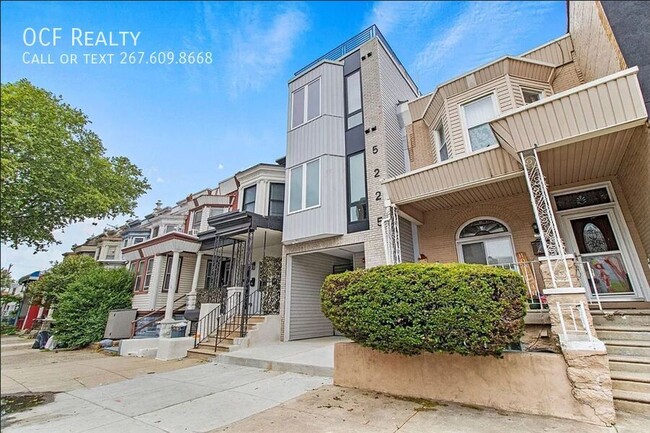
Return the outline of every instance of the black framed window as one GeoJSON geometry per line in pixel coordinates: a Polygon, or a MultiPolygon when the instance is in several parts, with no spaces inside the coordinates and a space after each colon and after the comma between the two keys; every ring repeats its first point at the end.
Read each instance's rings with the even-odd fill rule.
{"type": "Polygon", "coordinates": [[[269,198],[269,205],[268,216],[282,216],[284,211],[284,201],[285,185],[282,183],[270,183],[269,198]]]}
{"type": "Polygon", "coordinates": [[[243,211],[247,211],[254,212],[255,210],[256,189],[256,185],[244,189],[242,208],[243,211]]]}
{"type": "Polygon", "coordinates": [[[345,77],[346,114],[346,118],[347,130],[363,124],[362,102],[361,83],[360,70],[358,70],[345,77]]]}
{"type": "Polygon", "coordinates": [[[348,219],[349,231],[356,231],[368,229],[368,204],[366,183],[365,152],[361,151],[347,157],[347,179],[348,219]]]}

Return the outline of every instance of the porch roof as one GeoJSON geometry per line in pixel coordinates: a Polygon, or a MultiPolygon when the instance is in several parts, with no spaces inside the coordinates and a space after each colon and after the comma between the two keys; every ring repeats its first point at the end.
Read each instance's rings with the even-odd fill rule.
{"type": "Polygon", "coordinates": [[[179,232],[171,232],[163,235],[123,249],[122,256],[124,260],[132,261],[140,258],[163,254],[172,251],[196,253],[200,247],[200,243],[197,237],[187,234],[179,232]]]}
{"type": "MultiPolygon", "coordinates": [[[[458,159],[452,159],[440,164],[436,164],[406,173],[400,176],[385,181],[390,200],[395,204],[402,205],[412,203],[421,210],[425,210],[429,205],[420,206],[421,202],[483,185],[505,181],[523,176],[523,171],[518,161],[511,156],[507,151],[499,147],[458,159]]],[[[473,200],[483,199],[480,188],[473,196],[473,200]]]]}
{"type": "Polygon", "coordinates": [[[633,67],[554,95],[541,100],[507,112],[489,123],[502,146],[517,152],[536,147],[542,149],[560,146],[636,127],[644,123],[648,118],[637,77],[638,67],[633,67]]]}

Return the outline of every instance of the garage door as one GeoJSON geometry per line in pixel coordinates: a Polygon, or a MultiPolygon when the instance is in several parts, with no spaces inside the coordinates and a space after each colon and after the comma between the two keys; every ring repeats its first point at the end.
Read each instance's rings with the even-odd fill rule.
{"type": "Polygon", "coordinates": [[[321,312],[320,301],[320,290],[325,278],[332,273],[333,266],[348,263],[346,260],[320,253],[292,256],[291,263],[289,329],[289,339],[292,340],[330,336],[334,335],[334,330],[332,324],[321,312]]]}

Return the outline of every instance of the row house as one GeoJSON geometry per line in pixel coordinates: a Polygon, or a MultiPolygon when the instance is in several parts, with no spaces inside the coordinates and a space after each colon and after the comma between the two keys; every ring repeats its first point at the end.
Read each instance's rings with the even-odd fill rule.
{"type": "MultiPolygon", "coordinates": [[[[139,313],[133,329],[134,336],[169,336],[173,325],[186,316],[196,322],[201,308],[209,312],[217,305],[226,305],[226,300],[234,296],[241,298],[244,288],[249,293],[256,292],[261,285],[260,272],[270,262],[281,255],[281,235],[284,204],[284,158],[273,164],[258,164],[242,171],[219,183],[217,188],[203,190],[189,195],[172,206],[163,208],[160,202],[154,211],[142,219],[136,226],[124,231],[122,255],[135,275],[133,306],[139,313]],[[162,327],[156,331],[156,323],[161,320],[162,327]]],[[[277,296],[279,301],[279,283],[277,296]]]]}

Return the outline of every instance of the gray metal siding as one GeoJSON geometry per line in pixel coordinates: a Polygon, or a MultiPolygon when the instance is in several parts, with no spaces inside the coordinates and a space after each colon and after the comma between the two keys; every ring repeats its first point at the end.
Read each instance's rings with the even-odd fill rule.
{"type": "Polygon", "coordinates": [[[291,263],[289,328],[289,339],[291,340],[329,336],[334,335],[334,330],[332,324],[321,312],[320,291],[325,278],[332,273],[332,269],[335,264],[347,263],[345,260],[335,257],[320,253],[292,256],[291,263]]]}
{"type": "Polygon", "coordinates": [[[399,224],[400,242],[401,250],[402,262],[415,262],[415,254],[412,224],[411,222],[401,217],[399,219],[399,224]]]}
{"type": "MultiPolygon", "coordinates": [[[[312,237],[341,235],[347,233],[345,170],[345,158],[341,156],[333,156],[327,155],[320,158],[321,170],[321,201],[320,206],[312,209],[285,215],[283,222],[283,242],[303,239],[312,237]]],[[[285,190],[285,203],[289,203],[289,186],[285,190]]],[[[289,184],[289,170],[287,170],[287,184],[289,184]]]]}
{"type": "Polygon", "coordinates": [[[345,145],[344,122],[344,118],[324,115],[288,133],[287,151],[286,160],[286,167],[291,168],[322,155],[328,154],[341,156],[345,155],[345,145]]]}
{"type": "Polygon", "coordinates": [[[392,177],[402,174],[406,171],[405,156],[403,147],[401,129],[397,115],[397,106],[399,101],[411,100],[417,97],[416,93],[411,89],[407,82],[401,74],[389,55],[380,44],[378,44],[381,102],[384,115],[384,119],[386,147],[387,169],[388,177],[392,177]]]}

